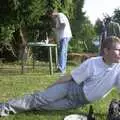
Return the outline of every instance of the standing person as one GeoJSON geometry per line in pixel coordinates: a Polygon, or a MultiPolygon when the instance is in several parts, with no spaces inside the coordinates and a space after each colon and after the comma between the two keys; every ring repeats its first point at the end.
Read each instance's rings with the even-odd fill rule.
{"type": "Polygon", "coordinates": [[[113,87],[120,88],[120,38],[113,36],[111,36],[106,38],[107,39],[103,41],[103,48],[104,52],[103,56],[99,56],[90,58],[85,61],[79,66],[73,70],[72,71],[70,75],[65,75],[59,78],[59,79],[56,83],[52,85],[47,89],[42,92],[38,92],[33,94],[27,95],[23,97],[16,99],[9,100],[9,101],[5,103],[1,103],[0,108],[0,115],[3,116],[7,116],[11,113],[17,113],[30,110],[63,110],[72,108],[76,108],[86,104],[88,104],[105,97],[111,91],[113,87]]]}
{"type": "Polygon", "coordinates": [[[120,27],[119,23],[112,21],[112,18],[110,17],[108,17],[104,19],[103,22],[103,27],[101,37],[102,38],[100,42],[101,43],[100,48],[100,55],[102,55],[102,48],[103,50],[102,45],[103,41],[107,38],[106,37],[114,35],[112,36],[115,36],[120,37],[120,27]]]}
{"type": "Polygon", "coordinates": [[[107,19],[106,17],[105,24],[106,36],[104,37],[111,36],[113,35],[114,36],[120,37],[120,27],[119,23],[112,21],[112,19],[113,18],[109,17],[107,19]]]}
{"type": "Polygon", "coordinates": [[[72,35],[72,34],[69,21],[65,14],[61,13],[62,12],[57,12],[57,10],[55,10],[51,12],[50,11],[50,15],[54,21],[54,30],[56,34],[56,37],[58,45],[58,70],[56,71],[61,72],[64,74],[66,71],[67,58],[68,46],[70,39],[71,41],[72,35]]]}

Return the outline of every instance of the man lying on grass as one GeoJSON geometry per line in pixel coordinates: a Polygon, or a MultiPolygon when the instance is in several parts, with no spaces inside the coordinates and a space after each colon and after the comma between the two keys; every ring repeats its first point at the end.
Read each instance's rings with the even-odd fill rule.
{"type": "Polygon", "coordinates": [[[99,56],[90,58],[85,61],[79,66],[72,71],[70,75],[66,75],[61,77],[56,83],[52,85],[44,91],[43,92],[39,92],[29,95],[24,96],[18,99],[12,99],[5,103],[1,103],[0,106],[0,115],[3,116],[7,116],[11,113],[17,113],[30,110],[62,110],[79,107],[83,105],[88,104],[94,101],[104,97],[107,93],[109,93],[113,86],[114,87],[120,88],[120,39],[114,36],[111,36],[107,38],[106,39],[103,44],[103,50],[104,52],[103,56],[99,56]]]}

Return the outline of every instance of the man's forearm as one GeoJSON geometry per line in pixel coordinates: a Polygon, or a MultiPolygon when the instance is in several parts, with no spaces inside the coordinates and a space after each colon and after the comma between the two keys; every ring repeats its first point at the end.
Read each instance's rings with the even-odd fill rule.
{"type": "Polygon", "coordinates": [[[66,82],[72,79],[72,76],[70,75],[65,75],[61,77],[55,82],[57,83],[61,83],[66,82]]]}
{"type": "Polygon", "coordinates": [[[67,75],[60,77],[55,83],[49,86],[50,87],[51,87],[57,84],[61,84],[67,82],[72,79],[72,76],[70,75],[67,75]]]}

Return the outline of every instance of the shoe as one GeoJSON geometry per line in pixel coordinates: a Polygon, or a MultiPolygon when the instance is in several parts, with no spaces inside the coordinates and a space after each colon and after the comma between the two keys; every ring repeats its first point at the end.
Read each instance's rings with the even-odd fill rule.
{"type": "Polygon", "coordinates": [[[61,73],[61,71],[62,70],[58,69],[54,72],[59,73],[61,73]]]}
{"type": "Polygon", "coordinates": [[[7,111],[7,107],[5,110],[5,105],[2,103],[0,103],[0,117],[4,116],[8,116],[9,114],[8,109],[7,111]]]}

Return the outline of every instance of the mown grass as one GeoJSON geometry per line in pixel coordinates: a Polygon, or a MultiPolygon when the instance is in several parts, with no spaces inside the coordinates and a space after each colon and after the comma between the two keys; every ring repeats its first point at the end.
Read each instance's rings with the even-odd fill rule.
{"type": "MultiPolygon", "coordinates": [[[[46,62],[44,65],[42,64],[38,66],[37,64],[37,68],[34,70],[31,69],[33,68],[25,69],[25,73],[23,74],[20,73],[20,68],[15,65],[16,66],[15,68],[13,64],[11,65],[3,65],[1,69],[0,67],[0,101],[4,102],[15,97],[22,96],[25,94],[29,94],[35,92],[33,91],[43,90],[53,83],[59,76],[58,74],[49,75],[49,72],[48,65],[46,62]]],[[[0,120],[63,120],[66,115],[73,114],[87,114],[89,110],[89,106],[91,105],[87,105],[80,108],[73,109],[69,110],[59,111],[36,111],[26,112],[14,115],[10,115],[9,117],[1,117],[0,120]]],[[[106,117],[109,104],[112,98],[119,98],[119,97],[115,88],[107,97],[92,104],[93,106],[95,115],[97,120],[106,120],[106,117]]],[[[69,65],[67,71],[69,72],[74,66],[69,65]]]]}

